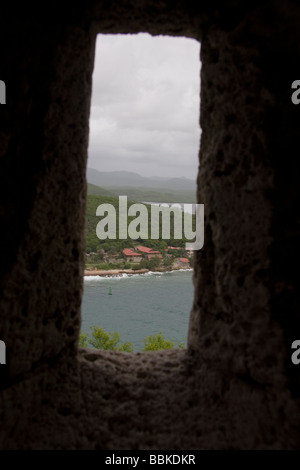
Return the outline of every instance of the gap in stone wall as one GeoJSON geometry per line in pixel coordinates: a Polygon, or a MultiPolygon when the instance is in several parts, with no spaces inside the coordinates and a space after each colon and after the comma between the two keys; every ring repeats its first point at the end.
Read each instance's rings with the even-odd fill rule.
{"type": "MultiPolygon", "coordinates": [[[[185,245],[180,241],[158,243],[151,238],[150,206],[143,205],[148,212],[148,236],[133,241],[129,236],[122,240],[116,223],[116,241],[109,239],[100,241],[96,234],[97,225],[101,218],[96,215],[98,204],[113,204],[118,214],[118,196],[126,196],[129,208],[130,201],[164,203],[196,203],[196,186],[200,137],[199,118],[200,102],[200,45],[198,41],[189,38],[152,35],[142,33],[126,35],[97,35],[90,121],[90,133],[87,172],[88,192],[87,217],[86,264],[87,271],[84,281],[84,294],[82,306],[82,332],[91,335],[91,327],[102,327],[106,331],[118,331],[121,335],[121,341],[133,342],[135,352],[144,347],[144,337],[162,332],[166,339],[174,339],[173,344],[186,346],[189,315],[193,300],[192,270],[194,253],[185,251],[185,245]],[[116,271],[138,270],[136,274],[120,272],[116,278],[116,271]],[[98,270],[110,273],[104,276],[94,275],[98,270]],[[147,253],[144,248],[158,253],[147,253]],[[139,270],[149,270],[145,274],[139,270]],[[173,178],[172,186],[169,180],[173,178]]],[[[140,224],[135,230],[142,231],[140,224]]],[[[105,231],[112,227],[107,224],[105,231]]]]}

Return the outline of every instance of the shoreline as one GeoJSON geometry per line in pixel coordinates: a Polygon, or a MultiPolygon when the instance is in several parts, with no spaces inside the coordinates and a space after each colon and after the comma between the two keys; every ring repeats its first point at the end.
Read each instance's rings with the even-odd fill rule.
{"type": "Polygon", "coordinates": [[[177,268],[168,269],[157,271],[152,271],[148,269],[141,269],[137,270],[127,269],[122,270],[122,269],[100,270],[84,270],[84,277],[93,276],[117,276],[121,274],[144,274],[150,272],[159,272],[159,273],[176,271],[181,270],[193,270],[193,268],[187,268],[179,267],[177,268]]]}

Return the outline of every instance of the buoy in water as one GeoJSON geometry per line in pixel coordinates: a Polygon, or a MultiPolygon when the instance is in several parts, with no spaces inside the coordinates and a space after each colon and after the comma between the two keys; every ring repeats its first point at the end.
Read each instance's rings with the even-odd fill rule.
{"type": "Polygon", "coordinates": [[[110,286],[109,290],[108,295],[112,295],[112,290],[110,286]]]}

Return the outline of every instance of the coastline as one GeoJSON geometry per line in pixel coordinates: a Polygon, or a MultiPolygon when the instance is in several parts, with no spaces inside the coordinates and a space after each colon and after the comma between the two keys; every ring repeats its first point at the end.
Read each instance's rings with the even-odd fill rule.
{"type": "Polygon", "coordinates": [[[110,276],[124,274],[143,274],[149,272],[149,269],[141,269],[137,270],[127,269],[122,270],[120,269],[113,269],[109,270],[85,270],[84,272],[84,276],[110,276]]]}
{"type": "MultiPolygon", "coordinates": [[[[122,269],[100,270],[84,270],[84,277],[93,276],[118,276],[122,274],[144,274],[150,272],[150,270],[145,268],[145,269],[134,270],[130,269],[126,269],[122,270],[122,269]]],[[[192,268],[187,268],[179,267],[177,268],[167,269],[156,271],[154,272],[170,272],[180,270],[192,270],[192,268]]]]}

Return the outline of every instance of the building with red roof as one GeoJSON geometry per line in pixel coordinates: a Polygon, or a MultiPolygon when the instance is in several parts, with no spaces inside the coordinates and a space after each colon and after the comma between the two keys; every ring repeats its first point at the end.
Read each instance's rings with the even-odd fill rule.
{"type": "Polygon", "coordinates": [[[161,251],[153,250],[152,249],[152,248],[145,247],[143,246],[138,246],[137,249],[138,250],[142,252],[146,259],[156,258],[155,257],[162,259],[162,256],[160,252],[161,251]]]}
{"type": "Polygon", "coordinates": [[[141,246],[137,246],[139,247],[135,248],[143,253],[148,253],[152,251],[152,249],[147,247],[141,246]]]}
{"type": "Polygon", "coordinates": [[[137,253],[130,248],[127,248],[123,249],[123,254],[126,258],[129,261],[136,262],[140,262],[142,257],[143,256],[139,253],[137,253]]]}

